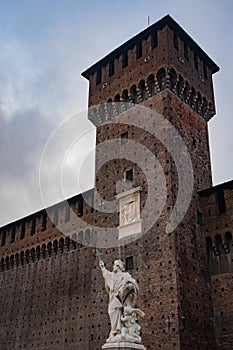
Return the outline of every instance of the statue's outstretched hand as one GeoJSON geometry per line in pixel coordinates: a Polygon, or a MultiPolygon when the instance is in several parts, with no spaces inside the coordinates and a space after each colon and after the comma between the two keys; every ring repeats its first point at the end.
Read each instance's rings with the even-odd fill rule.
{"type": "Polygon", "coordinates": [[[102,259],[99,259],[99,265],[102,269],[103,267],[104,269],[105,265],[102,259]]]}

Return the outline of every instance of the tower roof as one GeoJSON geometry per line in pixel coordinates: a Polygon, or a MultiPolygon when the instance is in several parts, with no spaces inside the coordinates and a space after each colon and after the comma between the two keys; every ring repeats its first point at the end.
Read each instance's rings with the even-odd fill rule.
{"type": "Polygon", "coordinates": [[[97,62],[82,73],[81,75],[87,79],[98,70],[107,65],[111,61],[119,57],[123,53],[131,49],[136,45],[140,43],[141,41],[146,39],[155,32],[161,29],[166,25],[170,27],[186,44],[188,46],[205,62],[207,66],[211,69],[212,73],[219,71],[219,67],[215,63],[201,48],[184,30],[170,15],[166,15],[166,16],[139,33],[135,36],[124,43],[97,62]]]}

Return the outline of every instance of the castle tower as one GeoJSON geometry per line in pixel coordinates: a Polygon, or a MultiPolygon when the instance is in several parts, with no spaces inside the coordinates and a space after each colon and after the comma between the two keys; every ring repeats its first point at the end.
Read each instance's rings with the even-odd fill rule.
{"type": "MultiPolygon", "coordinates": [[[[166,202],[159,218],[151,228],[137,240],[104,250],[105,259],[110,266],[114,257],[123,259],[140,285],[139,303],[146,316],[141,323],[143,342],[147,349],[187,349],[204,350],[216,348],[212,322],[213,313],[210,299],[209,280],[205,257],[205,241],[202,230],[202,221],[199,205],[198,191],[212,186],[207,122],[215,115],[215,107],[212,76],[220,69],[193,40],[170,16],[166,16],[119,47],[81,74],[89,80],[89,119],[97,126],[96,146],[106,141],[118,138],[122,139],[115,158],[106,162],[103,166],[99,167],[98,159],[104,156],[102,147],[96,154],[96,188],[104,200],[110,201],[124,196],[124,188],[119,196],[117,185],[127,179],[133,189],[140,189],[140,207],[142,211],[148,197],[148,180],[139,165],[135,162],[117,157],[124,149],[126,143],[131,140],[147,147],[160,163],[165,177],[167,193],[166,202]],[[125,123],[120,116],[129,113],[128,103],[146,107],[164,117],[178,132],[187,147],[192,163],[194,184],[191,198],[184,217],[175,229],[170,232],[166,230],[168,220],[175,205],[179,188],[177,167],[171,153],[153,132],[152,128],[156,129],[156,123],[150,126],[151,132],[147,130],[141,115],[141,127],[125,123]]],[[[97,271],[93,269],[92,276],[94,288],[90,298],[96,302],[92,314],[92,324],[105,326],[94,329],[92,337],[92,347],[97,349],[105,342],[108,319],[98,310],[103,310],[104,290],[97,271]]],[[[119,213],[106,214],[99,210],[94,215],[94,225],[106,228],[119,225],[119,213]]],[[[150,211],[148,215],[156,215],[150,211]]]]}

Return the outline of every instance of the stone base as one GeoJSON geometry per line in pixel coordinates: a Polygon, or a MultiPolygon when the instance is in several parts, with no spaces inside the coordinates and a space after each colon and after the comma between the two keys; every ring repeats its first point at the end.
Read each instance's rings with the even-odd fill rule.
{"type": "Polygon", "coordinates": [[[146,350],[146,349],[143,345],[134,343],[125,342],[121,342],[119,343],[106,343],[106,344],[102,346],[102,350],[103,349],[109,350],[107,349],[114,350],[134,350],[132,349],[139,350],[146,350]]]}

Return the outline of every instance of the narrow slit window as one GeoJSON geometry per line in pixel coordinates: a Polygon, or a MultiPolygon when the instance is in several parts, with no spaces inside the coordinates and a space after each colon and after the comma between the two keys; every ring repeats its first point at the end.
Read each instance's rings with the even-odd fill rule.
{"type": "Polygon", "coordinates": [[[16,231],[16,227],[14,225],[12,228],[10,241],[12,244],[15,240],[16,231]]]}
{"type": "Polygon", "coordinates": [[[226,212],[226,206],[224,192],[223,190],[219,190],[216,195],[217,195],[217,202],[219,214],[227,213],[226,212]]]}
{"type": "Polygon", "coordinates": [[[151,37],[151,46],[152,50],[156,48],[158,45],[158,43],[157,32],[154,32],[151,37]]]}
{"type": "Polygon", "coordinates": [[[173,38],[173,42],[175,49],[179,50],[178,49],[178,37],[176,33],[175,32],[173,38]]]}
{"type": "Polygon", "coordinates": [[[140,59],[138,58],[142,57],[142,42],[139,42],[136,47],[136,59],[140,59]]]}
{"type": "Polygon", "coordinates": [[[113,76],[115,71],[114,61],[111,61],[109,64],[109,76],[113,76]]]}
{"type": "Polygon", "coordinates": [[[47,222],[47,213],[45,212],[43,213],[42,222],[42,226],[41,231],[45,231],[46,230],[47,222]]]}
{"type": "Polygon", "coordinates": [[[78,201],[78,215],[79,217],[83,216],[83,198],[81,195],[78,201]]]}
{"type": "Polygon", "coordinates": [[[126,181],[128,181],[132,182],[133,180],[133,169],[132,168],[125,171],[125,177],[126,181]]]}
{"type": "Polygon", "coordinates": [[[122,68],[124,68],[128,66],[128,51],[127,51],[123,53],[122,62],[122,68]]]}
{"type": "Polygon", "coordinates": [[[21,230],[20,239],[23,239],[25,236],[25,222],[23,222],[21,226],[21,230]]]}
{"type": "Polygon", "coordinates": [[[2,234],[1,246],[4,246],[6,241],[6,231],[3,231],[2,234]]]}
{"type": "Polygon", "coordinates": [[[121,134],[121,144],[123,145],[128,143],[128,131],[121,134]]]}
{"type": "Polygon", "coordinates": [[[31,232],[30,233],[32,237],[35,233],[36,227],[36,218],[33,218],[31,225],[31,232]]]}
{"type": "Polygon", "coordinates": [[[99,69],[98,71],[97,69],[96,78],[96,85],[99,85],[101,82],[101,78],[102,80],[101,75],[101,69],[99,69]]]}

